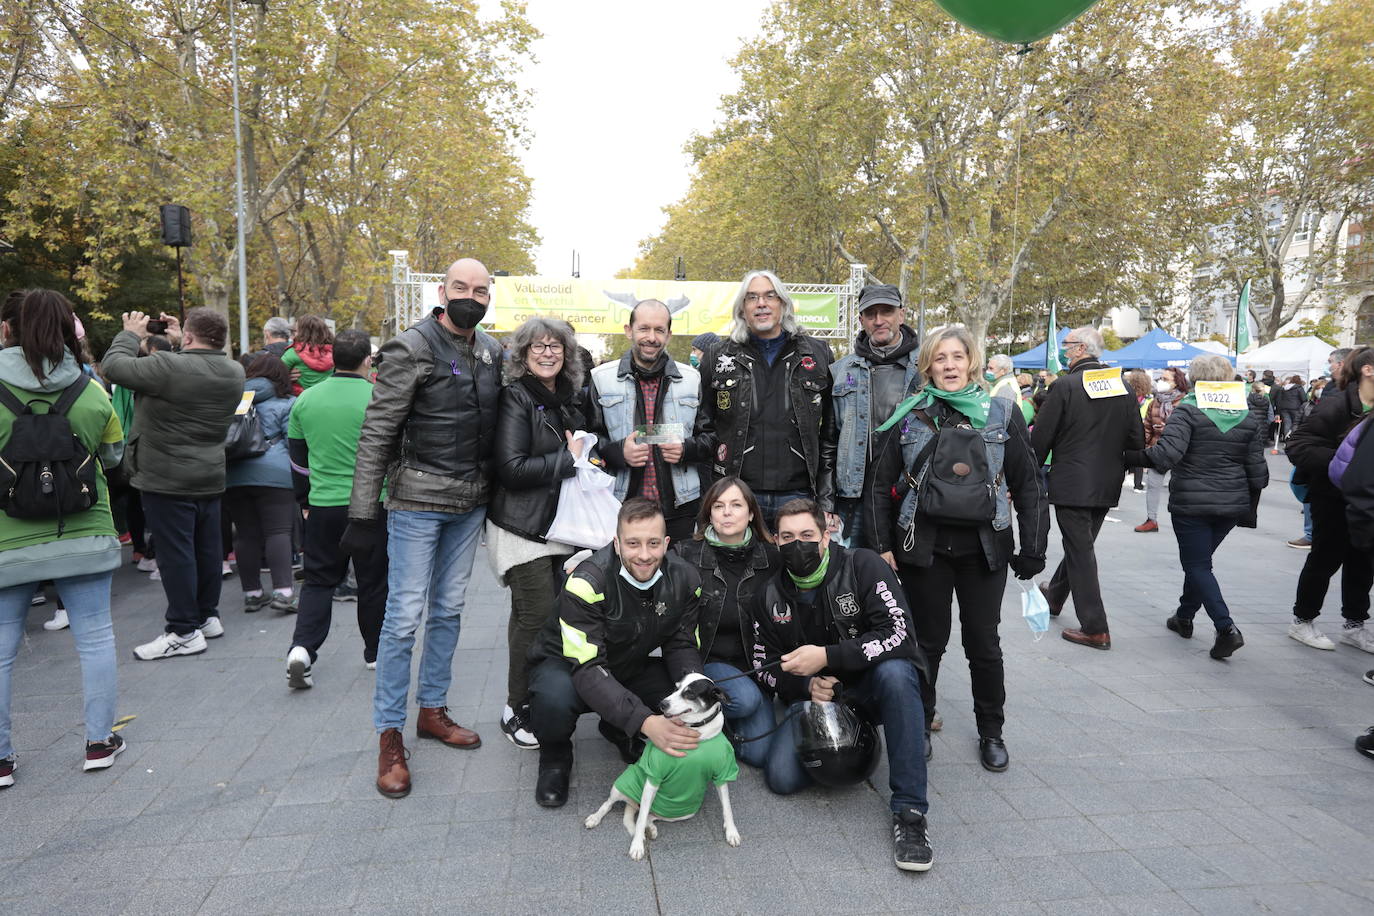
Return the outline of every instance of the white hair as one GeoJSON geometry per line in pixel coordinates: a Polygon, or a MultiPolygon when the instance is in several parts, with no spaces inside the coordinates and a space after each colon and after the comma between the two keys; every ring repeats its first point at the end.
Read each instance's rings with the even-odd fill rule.
{"type": "Polygon", "coordinates": [[[1104,339],[1100,331],[1092,326],[1085,326],[1073,329],[1070,333],[1076,337],[1078,342],[1083,344],[1089,356],[1096,358],[1101,356],[1105,349],[1104,339]]]}
{"type": "Polygon", "coordinates": [[[783,330],[790,334],[797,333],[799,326],[795,316],[795,308],[791,295],[786,286],[773,272],[766,270],[754,270],[746,274],[741,282],[733,305],[732,314],[734,323],[728,336],[737,343],[743,344],[748,341],[749,328],[744,316],[744,304],[749,285],[757,278],[763,278],[769,281],[778,295],[782,304],[780,323],[783,330]]]}
{"type": "Polygon", "coordinates": [[[988,358],[988,367],[998,375],[1005,375],[1014,372],[1014,366],[1011,357],[1005,354],[996,354],[988,358]]]}
{"type": "Polygon", "coordinates": [[[285,317],[275,316],[267,319],[263,326],[263,331],[264,337],[271,338],[290,339],[291,335],[291,330],[289,322],[285,317]]]}

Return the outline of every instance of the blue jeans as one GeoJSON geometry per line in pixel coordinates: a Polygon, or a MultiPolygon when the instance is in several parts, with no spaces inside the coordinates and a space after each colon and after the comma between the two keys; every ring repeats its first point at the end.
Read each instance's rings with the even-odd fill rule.
{"type": "Polygon", "coordinates": [[[836,498],[836,511],[842,520],[843,526],[842,532],[845,543],[850,549],[867,547],[867,543],[864,529],[865,519],[862,499],[836,498]]]}
{"type": "MultiPolygon", "coordinates": [[[[112,571],[55,580],[54,585],[67,614],[80,661],[84,700],[85,735],[87,741],[103,741],[109,737],[114,720],[117,696],[115,642],[110,612],[112,571]]],[[[10,757],[14,751],[11,739],[12,670],[22,640],[25,623],[37,583],[0,589],[0,758],[10,757]]]]}
{"type": "Polygon", "coordinates": [[[754,489],[754,493],[764,520],[770,531],[775,531],[778,510],[786,503],[799,498],[809,499],[814,498],[812,493],[807,490],[779,490],[775,491],[754,489]]]}
{"type": "Polygon", "coordinates": [[[1178,546],[1184,577],[1184,583],[1177,616],[1183,620],[1192,620],[1200,606],[1204,608],[1219,632],[1231,628],[1233,622],[1213,571],[1212,558],[1215,551],[1236,524],[1234,519],[1200,516],[1173,515],[1171,519],[1178,546]]]}
{"type": "Polygon", "coordinates": [[[1309,503],[1304,502],[1302,505],[1302,511],[1304,523],[1303,526],[1303,537],[1310,542],[1312,538],[1313,526],[1311,508],[1309,503]]]}
{"type": "Polygon", "coordinates": [[[486,512],[484,505],[466,513],[397,510],[388,513],[388,593],[378,649],[373,721],[377,731],[404,727],[411,674],[412,651],[422,614],[427,618],[415,700],[421,708],[443,707],[452,678],[453,655],[458,641],[464,598],[486,512]]]}
{"type": "MultiPolygon", "coordinates": [[[[917,669],[909,659],[889,659],[858,676],[847,676],[842,680],[846,698],[852,701],[872,719],[883,726],[889,765],[890,807],[894,813],[914,807],[923,814],[928,811],[926,763],[924,753],[924,716],[917,669]]],[[[769,743],[764,769],[765,781],[769,789],[778,794],[792,794],[812,784],[796,750],[796,716],[800,714],[801,701],[789,705],[788,714],[793,719],[780,728],[769,743]]]]}
{"type": "MultiPolygon", "coordinates": [[[[737,677],[719,685],[728,697],[724,709],[725,716],[737,737],[744,739],[756,738],[767,733],[776,724],[771,698],[765,695],[750,677],[737,677]]],[[[771,739],[766,739],[743,742],[736,747],[737,759],[755,767],[763,767],[771,739]]],[[[703,674],[715,680],[742,674],[740,670],[724,662],[709,662],[704,665],[703,674]]]]}

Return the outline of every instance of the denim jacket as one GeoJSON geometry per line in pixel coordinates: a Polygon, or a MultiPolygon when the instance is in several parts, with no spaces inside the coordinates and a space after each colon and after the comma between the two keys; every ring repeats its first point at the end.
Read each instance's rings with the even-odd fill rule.
{"type": "MultiPolygon", "coordinates": [[[[622,442],[635,429],[638,397],[637,384],[630,365],[631,356],[627,353],[618,363],[606,363],[592,370],[592,391],[604,430],[600,430],[614,443],[622,442]]],[[[684,441],[693,435],[700,398],[700,377],[696,369],[669,359],[664,369],[664,381],[669,385],[662,402],[662,414],[656,417],[656,423],[682,423],[684,441]]],[[[669,466],[676,506],[681,506],[699,498],[702,492],[697,465],[688,460],[692,457],[685,452],[683,461],[669,466]]],[[[615,493],[617,499],[625,500],[633,468],[621,468],[616,472],[615,493]]]]}
{"type": "MultiPolygon", "coordinates": [[[[1004,472],[1005,447],[1010,438],[1007,428],[1009,409],[1015,405],[1004,398],[991,398],[989,402],[989,416],[982,433],[988,461],[988,471],[996,484],[996,505],[992,528],[998,532],[1010,527],[1010,505],[1004,472]]],[[[902,420],[900,442],[904,467],[911,468],[919,454],[934,439],[935,431],[912,413],[902,420]]],[[[911,487],[902,500],[897,521],[897,531],[904,532],[909,531],[917,509],[917,487],[911,487]]],[[[929,461],[916,472],[918,483],[928,471],[929,461]]]]}
{"type": "MultiPolygon", "coordinates": [[[[873,430],[888,418],[871,416],[871,362],[851,352],[830,366],[833,380],[832,397],[838,434],[838,447],[835,465],[836,496],[853,500],[862,496],[866,468],[870,461],[870,440],[873,430]]],[[[917,364],[918,350],[912,350],[907,356],[903,391],[910,391],[918,379],[917,364]]]]}

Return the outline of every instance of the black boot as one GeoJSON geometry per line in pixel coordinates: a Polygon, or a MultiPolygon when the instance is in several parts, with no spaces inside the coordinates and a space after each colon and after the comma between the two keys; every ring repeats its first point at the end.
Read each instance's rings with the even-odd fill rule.
{"type": "Polygon", "coordinates": [[[1166,620],[1166,627],[1183,638],[1191,638],[1193,635],[1193,621],[1183,619],[1175,615],[1166,620]]]}
{"type": "Polygon", "coordinates": [[[1244,639],[1238,628],[1233,625],[1225,631],[1218,631],[1216,641],[1210,652],[1211,658],[1219,660],[1228,658],[1238,649],[1244,645],[1244,639]]]}

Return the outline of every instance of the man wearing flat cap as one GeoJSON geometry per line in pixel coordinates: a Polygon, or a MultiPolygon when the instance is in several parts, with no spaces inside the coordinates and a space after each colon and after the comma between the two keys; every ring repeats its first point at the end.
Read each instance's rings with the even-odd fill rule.
{"type": "Polygon", "coordinates": [[[851,353],[831,365],[832,397],[838,436],[838,448],[835,467],[836,510],[843,522],[842,536],[850,547],[866,547],[862,498],[866,470],[872,463],[872,432],[892,414],[896,406],[918,382],[917,359],[920,343],[915,332],[904,323],[905,315],[899,288],[888,283],[864,286],[858,300],[860,331],[851,353]]]}

